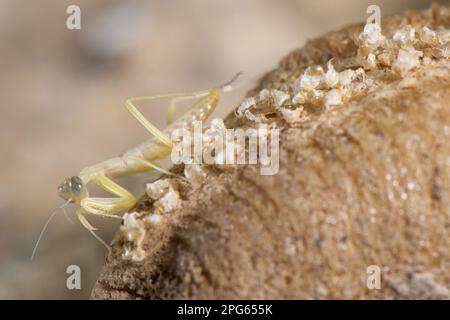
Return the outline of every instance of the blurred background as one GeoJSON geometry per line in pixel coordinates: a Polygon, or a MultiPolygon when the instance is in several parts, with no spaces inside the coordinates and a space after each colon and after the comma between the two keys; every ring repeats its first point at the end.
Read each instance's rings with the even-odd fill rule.
{"type": "MultiPolygon", "coordinates": [[[[369,4],[379,4],[382,16],[398,12],[405,8],[429,7],[430,1],[420,0],[377,1],[345,0],[284,1],[274,0],[239,0],[232,1],[196,0],[163,1],[63,0],[0,0],[0,148],[0,299],[79,299],[88,297],[105,258],[106,250],[78,223],[70,224],[60,214],[51,223],[41,243],[34,261],[29,261],[33,246],[47,217],[63,201],[57,197],[57,187],[63,178],[78,174],[82,168],[117,155],[145,140],[149,135],[125,109],[122,102],[132,96],[204,89],[224,83],[237,71],[243,71],[248,81],[275,67],[280,59],[292,50],[303,45],[306,40],[366,18],[366,9],[369,4]],[[66,289],[66,267],[72,264],[80,265],[82,290],[66,289]],[[81,7],[81,30],[67,30],[66,25],[66,9],[71,3],[81,7]]],[[[142,107],[144,114],[160,127],[164,127],[167,111],[165,101],[142,107]]],[[[116,221],[89,218],[93,224],[101,228],[99,233],[109,242],[118,226],[116,221]]],[[[225,98],[216,115],[228,114],[246,92],[241,88],[225,98]]],[[[119,181],[139,197],[143,192],[143,183],[152,179],[151,174],[119,181]]],[[[69,214],[75,210],[69,207],[69,214]]]]}

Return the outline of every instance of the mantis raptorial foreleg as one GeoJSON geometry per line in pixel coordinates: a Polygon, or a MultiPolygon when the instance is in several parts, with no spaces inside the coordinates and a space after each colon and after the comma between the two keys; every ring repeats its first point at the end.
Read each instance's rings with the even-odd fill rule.
{"type": "Polygon", "coordinates": [[[80,207],[77,211],[78,218],[83,226],[90,231],[90,233],[110,251],[110,246],[99,236],[95,232],[96,228],[89,223],[84,214],[88,214],[119,219],[123,218],[112,214],[131,208],[136,202],[135,197],[125,189],[120,186],[105,176],[100,174],[93,177],[92,181],[99,185],[103,189],[119,196],[115,198],[100,198],[88,197],[81,200],[80,207]]]}
{"type": "Polygon", "coordinates": [[[88,197],[81,200],[80,204],[83,209],[92,214],[103,216],[109,216],[119,218],[121,218],[113,215],[113,214],[130,208],[136,203],[135,197],[129,192],[107,177],[103,175],[97,175],[92,178],[92,181],[96,183],[105,190],[111,192],[119,197],[113,198],[100,198],[88,197]]]}
{"type": "Polygon", "coordinates": [[[80,207],[77,211],[77,216],[81,224],[102,244],[107,248],[109,253],[111,253],[111,249],[109,245],[99,236],[95,233],[95,230],[97,230],[97,228],[93,227],[85,217],[84,214],[87,213],[86,211],[81,208],[80,207]]]}

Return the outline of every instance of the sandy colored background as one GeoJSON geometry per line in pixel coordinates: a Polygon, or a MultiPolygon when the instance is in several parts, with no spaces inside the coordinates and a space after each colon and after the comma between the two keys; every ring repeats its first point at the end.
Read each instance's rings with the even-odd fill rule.
{"type": "MultiPolygon", "coordinates": [[[[241,1],[55,1],[0,0],[0,89],[1,105],[0,128],[2,156],[0,162],[0,298],[87,298],[104,259],[105,249],[78,224],[70,225],[61,214],[51,224],[42,242],[35,262],[29,260],[34,243],[46,218],[62,201],[57,197],[56,188],[64,177],[78,174],[81,168],[116,155],[146,139],[148,135],[123,107],[124,100],[131,96],[203,89],[222,83],[238,71],[243,71],[248,85],[259,75],[276,66],[278,60],[293,49],[301,46],[309,38],[366,18],[365,8],[370,4],[380,4],[383,16],[408,8],[428,7],[430,1],[360,1],[356,0],[274,1],[249,0],[241,1]],[[70,31],[65,27],[66,9],[69,4],[79,4],[82,11],[82,30],[70,31]],[[66,290],[66,267],[71,264],[80,265],[82,272],[82,291],[66,290]]],[[[166,111],[164,102],[147,107],[144,113],[160,127],[164,126],[166,111]]],[[[101,228],[101,235],[109,241],[119,224],[115,221],[90,219],[101,228]]],[[[153,178],[149,175],[120,181],[139,197],[144,182],[153,178]]],[[[225,115],[245,92],[243,87],[224,100],[217,115],[225,115]]]]}

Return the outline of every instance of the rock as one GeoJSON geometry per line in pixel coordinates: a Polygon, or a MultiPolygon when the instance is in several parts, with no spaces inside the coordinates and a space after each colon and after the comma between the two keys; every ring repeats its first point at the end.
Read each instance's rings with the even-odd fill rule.
{"type": "MultiPolygon", "coordinates": [[[[447,59],[437,63],[427,63],[401,73],[389,72],[389,63],[372,66],[364,74],[372,80],[367,87],[350,96],[344,104],[330,108],[304,107],[309,116],[298,122],[286,123],[276,109],[258,109],[262,114],[275,113],[269,120],[280,128],[280,171],[275,175],[261,176],[256,165],[243,165],[225,169],[212,165],[202,184],[195,187],[179,186],[180,206],[155,218],[149,197],[143,197],[134,212],[138,212],[144,226],[140,247],[145,253],[142,262],[124,258],[124,250],[130,246],[125,234],[121,231],[115,237],[112,251],[92,292],[92,299],[330,299],[372,299],[449,298],[450,278],[450,142],[450,66],[447,59]],[[381,289],[370,290],[366,287],[368,266],[378,266],[381,273],[381,289]]],[[[295,51],[282,60],[278,68],[267,74],[249,96],[256,96],[262,89],[274,89],[287,93],[307,67],[320,64],[325,69],[330,58],[351,62],[358,49],[354,41],[363,29],[363,25],[355,25],[311,41],[303,48],[295,51]]],[[[382,33],[389,38],[403,26],[410,25],[419,31],[425,26],[434,30],[439,26],[450,27],[450,7],[436,6],[424,11],[410,11],[383,19],[382,33]]],[[[248,119],[231,114],[226,121],[227,127],[251,127],[255,125],[248,119]]]]}

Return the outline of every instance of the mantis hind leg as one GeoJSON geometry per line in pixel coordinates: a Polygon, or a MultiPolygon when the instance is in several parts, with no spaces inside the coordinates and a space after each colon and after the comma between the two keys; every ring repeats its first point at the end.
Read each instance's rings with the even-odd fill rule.
{"type": "Polygon", "coordinates": [[[126,100],[125,105],[130,113],[152,134],[159,140],[168,147],[172,147],[172,143],[170,138],[145,118],[142,114],[133,103],[134,101],[153,100],[171,98],[169,104],[168,119],[169,123],[174,120],[176,103],[181,101],[204,97],[210,93],[210,90],[201,91],[188,93],[178,93],[159,95],[149,96],[145,96],[130,98],[126,100]]]}
{"type": "Polygon", "coordinates": [[[171,99],[169,103],[168,110],[167,121],[169,125],[173,123],[175,120],[176,104],[180,102],[202,97],[209,93],[208,91],[193,93],[195,95],[191,95],[176,97],[171,99]]]}
{"type": "Polygon", "coordinates": [[[152,162],[141,158],[131,156],[131,157],[128,158],[131,159],[141,163],[142,164],[150,168],[160,172],[167,175],[172,176],[187,182],[190,183],[190,181],[184,177],[180,176],[169,171],[165,169],[160,167],[152,162]]]}

